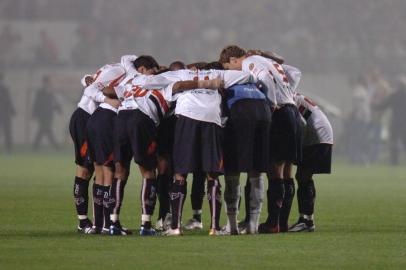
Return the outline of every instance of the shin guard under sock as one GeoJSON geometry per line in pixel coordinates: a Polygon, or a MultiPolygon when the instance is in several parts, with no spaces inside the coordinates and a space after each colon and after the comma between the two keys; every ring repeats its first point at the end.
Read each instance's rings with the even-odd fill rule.
{"type": "Polygon", "coordinates": [[[170,204],[169,193],[171,177],[169,175],[165,174],[159,174],[157,177],[157,189],[159,204],[159,211],[158,220],[162,219],[163,220],[164,220],[166,216],[170,211],[170,204]]]}
{"type": "Polygon", "coordinates": [[[151,225],[151,217],[153,214],[156,202],[156,194],[155,179],[148,179],[144,178],[143,181],[142,186],[141,193],[142,217],[142,225],[148,229],[151,225]]]}
{"type": "Polygon", "coordinates": [[[174,229],[180,228],[181,224],[182,215],[184,202],[186,197],[187,187],[187,182],[180,183],[182,182],[179,181],[175,181],[172,185],[170,192],[170,200],[172,212],[171,228],[174,229]]]}
{"type": "Polygon", "coordinates": [[[109,200],[110,214],[110,218],[113,223],[119,221],[119,216],[124,196],[125,184],[126,186],[127,181],[125,180],[118,179],[114,178],[109,192],[109,200]]]}
{"type": "Polygon", "coordinates": [[[291,178],[287,179],[284,179],[284,187],[285,191],[282,208],[281,208],[279,220],[280,231],[283,232],[287,232],[288,230],[288,222],[292,204],[294,198],[295,192],[295,187],[294,180],[291,178]]]}
{"type": "Polygon", "coordinates": [[[103,227],[105,228],[109,228],[111,224],[110,215],[110,202],[109,198],[110,186],[103,186],[104,191],[103,192],[103,209],[104,223],[103,227]]]}
{"type": "Polygon", "coordinates": [[[98,229],[102,229],[103,228],[104,220],[103,208],[103,204],[104,186],[93,183],[93,217],[94,221],[93,222],[94,226],[98,229]]]}
{"type": "Polygon", "coordinates": [[[279,226],[279,222],[280,212],[283,204],[284,192],[284,187],[283,180],[278,178],[274,178],[269,180],[269,187],[267,192],[268,204],[268,214],[267,223],[272,227],[277,227],[279,226]]]}
{"type": "Polygon", "coordinates": [[[87,220],[88,210],[88,192],[89,180],[84,179],[79,177],[75,177],[74,185],[73,190],[74,200],[76,208],[77,215],[79,220],[87,220]]]}

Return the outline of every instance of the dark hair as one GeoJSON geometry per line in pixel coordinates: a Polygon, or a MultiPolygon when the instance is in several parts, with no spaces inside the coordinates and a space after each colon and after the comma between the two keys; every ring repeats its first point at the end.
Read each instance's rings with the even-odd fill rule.
{"type": "Polygon", "coordinates": [[[208,64],[206,63],[208,62],[195,62],[197,63],[192,63],[187,65],[187,68],[190,69],[194,67],[197,69],[201,69],[208,64]]]}
{"type": "Polygon", "coordinates": [[[162,69],[158,71],[155,73],[154,74],[154,75],[158,75],[172,70],[165,68],[167,69],[162,69]]]}
{"type": "Polygon", "coordinates": [[[184,63],[180,61],[176,61],[172,62],[169,66],[169,70],[173,71],[183,69],[187,68],[186,67],[184,63]]]}
{"type": "Polygon", "coordinates": [[[224,69],[223,65],[219,62],[217,61],[213,61],[215,62],[211,62],[205,65],[202,69],[207,70],[213,69],[218,70],[222,70],[224,69]]]}
{"type": "Polygon", "coordinates": [[[144,67],[148,69],[156,68],[159,69],[159,66],[157,62],[152,56],[148,55],[143,55],[141,56],[140,56],[135,60],[133,62],[134,67],[137,69],[143,66],[144,67]]]}
{"type": "Polygon", "coordinates": [[[229,63],[230,62],[230,58],[233,57],[239,58],[246,55],[246,51],[242,48],[236,45],[230,45],[223,48],[223,49],[220,54],[219,62],[223,64],[225,63],[229,63]]]}

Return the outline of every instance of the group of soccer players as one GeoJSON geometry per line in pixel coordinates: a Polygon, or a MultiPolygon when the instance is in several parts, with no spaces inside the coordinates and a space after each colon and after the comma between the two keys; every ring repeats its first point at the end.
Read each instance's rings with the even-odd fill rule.
{"type": "Polygon", "coordinates": [[[163,235],[174,236],[182,235],[182,230],[202,229],[202,207],[206,182],[211,221],[209,235],[222,235],[314,231],[314,208],[316,191],[312,175],[322,173],[330,173],[333,139],[332,128],[327,118],[317,105],[297,91],[301,75],[299,70],[284,63],[284,59],[275,54],[258,50],[247,50],[231,44],[222,50],[218,62],[202,62],[186,65],[179,61],[174,62],[167,68],[160,66],[152,56],[123,56],[120,63],[109,64],[102,67],[93,75],[85,75],[82,80],[84,92],[76,110],[71,117],[70,132],[74,143],[77,168],[74,186],[74,196],[77,214],[79,220],[78,231],[87,234],[129,235],[131,231],[121,225],[119,217],[132,158],[138,166],[142,180],[140,200],[142,210],[139,234],[143,236],[156,235],[159,230],[163,235]],[[187,223],[182,224],[182,214],[187,191],[187,174],[193,174],[192,191],[191,197],[193,216],[187,223]],[[295,193],[295,185],[292,175],[292,165],[297,165],[296,179],[298,184],[297,195],[299,220],[289,227],[288,220],[295,193]],[[248,178],[245,190],[246,218],[238,224],[240,202],[240,173],[246,173],[248,178]],[[226,226],[220,228],[220,218],[222,202],[220,175],[224,175],[225,183],[224,198],[228,220],[226,226]],[[267,203],[268,214],[266,222],[259,224],[264,195],[264,175],[268,178],[267,203]],[[88,218],[89,182],[93,175],[93,222],[88,218]],[[151,218],[158,198],[159,202],[158,222],[153,227],[151,218]]]}

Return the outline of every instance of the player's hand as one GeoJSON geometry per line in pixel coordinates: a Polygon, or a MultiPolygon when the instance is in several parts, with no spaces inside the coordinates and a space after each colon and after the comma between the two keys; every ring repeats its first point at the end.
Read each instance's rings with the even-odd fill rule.
{"type": "Polygon", "coordinates": [[[108,97],[106,97],[105,102],[106,103],[117,109],[118,109],[121,104],[121,102],[117,99],[112,99],[108,97]]]}

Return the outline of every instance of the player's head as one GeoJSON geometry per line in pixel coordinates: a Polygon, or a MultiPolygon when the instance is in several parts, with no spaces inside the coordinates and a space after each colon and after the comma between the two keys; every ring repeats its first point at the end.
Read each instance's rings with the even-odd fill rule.
{"type": "Polygon", "coordinates": [[[187,65],[187,69],[193,70],[197,70],[202,69],[207,65],[207,62],[194,62],[196,63],[192,63],[187,65]]]}
{"type": "Polygon", "coordinates": [[[186,67],[184,63],[180,61],[176,61],[172,62],[169,66],[169,70],[171,71],[175,71],[183,69],[187,68],[186,67]]]}
{"type": "Polygon", "coordinates": [[[135,69],[140,73],[146,75],[150,75],[154,74],[158,71],[159,67],[158,63],[157,62],[152,56],[148,55],[143,55],[141,56],[140,56],[135,60],[133,62],[135,69]]]}
{"type": "Polygon", "coordinates": [[[223,65],[224,69],[239,70],[243,69],[242,68],[242,61],[245,59],[246,55],[246,51],[242,48],[236,45],[228,45],[230,46],[226,46],[221,52],[220,55],[219,62],[223,65]]]}
{"type": "Polygon", "coordinates": [[[207,70],[213,69],[218,70],[222,70],[224,69],[223,65],[219,62],[217,61],[213,61],[215,62],[211,62],[205,65],[202,69],[207,70]]]}

